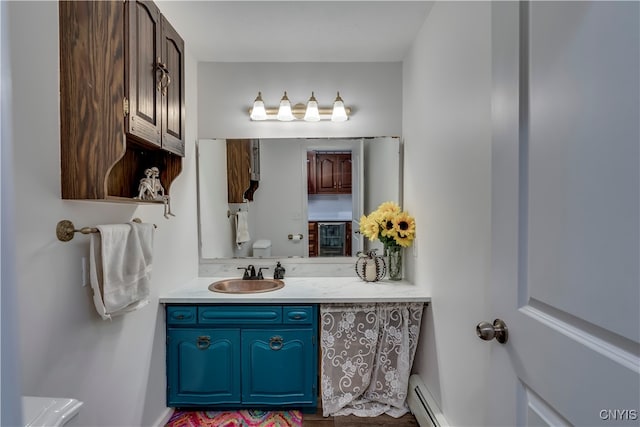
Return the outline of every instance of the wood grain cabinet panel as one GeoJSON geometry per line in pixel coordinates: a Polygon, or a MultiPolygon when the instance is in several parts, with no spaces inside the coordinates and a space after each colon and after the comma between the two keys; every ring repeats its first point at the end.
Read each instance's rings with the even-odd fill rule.
{"type": "Polygon", "coordinates": [[[316,152],[316,163],[315,174],[316,178],[315,189],[315,194],[351,194],[352,188],[352,166],[351,153],[316,152]]]}
{"type": "Polygon", "coordinates": [[[160,147],[161,145],[161,92],[157,87],[161,77],[157,64],[161,62],[161,26],[160,13],[154,2],[137,0],[126,3],[127,24],[125,31],[127,42],[126,58],[128,65],[126,95],[129,102],[129,113],[126,118],[128,137],[160,147]]]}
{"type": "Polygon", "coordinates": [[[161,49],[162,29],[171,27],[162,24],[162,16],[152,1],[60,1],[59,6],[61,141],[61,194],[63,199],[82,199],[137,202],[139,180],[145,176],[143,171],[154,166],[160,169],[160,178],[166,194],[170,194],[171,183],[181,172],[184,153],[184,117],[183,44],[177,43],[179,36],[170,30],[170,38],[183,51],[168,54],[172,66],[180,70],[174,72],[174,87],[166,90],[166,99],[171,99],[172,108],[180,112],[167,113],[167,134],[178,135],[182,141],[163,141],[163,106],[163,89],[158,85],[168,83],[156,65],[163,61],[161,49]]]}
{"type": "Polygon", "coordinates": [[[227,169],[228,203],[242,203],[245,201],[253,201],[253,195],[259,185],[260,172],[259,159],[259,140],[255,139],[226,139],[227,155],[227,169]]]}
{"type": "Polygon", "coordinates": [[[179,155],[184,155],[184,129],[185,125],[184,86],[184,43],[179,35],[166,19],[162,16],[162,56],[167,66],[166,88],[161,90],[162,98],[162,144],[165,149],[179,155]]]}
{"type": "Polygon", "coordinates": [[[308,257],[318,257],[318,223],[314,221],[310,221],[308,224],[308,257]]]}

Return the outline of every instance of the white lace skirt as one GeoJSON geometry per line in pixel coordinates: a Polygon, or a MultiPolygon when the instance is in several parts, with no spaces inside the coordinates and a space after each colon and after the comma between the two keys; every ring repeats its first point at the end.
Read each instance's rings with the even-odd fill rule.
{"type": "Polygon", "coordinates": [[[424,303],[379,303],[377,304],[331,304],[321,305],[321,347],[322,351],[321,370],[322,403],[324,416],[351,415],[374,417],[385,413],[397,418],[408,412],[406,401],[408,384],[418,339],[424,303]]]}

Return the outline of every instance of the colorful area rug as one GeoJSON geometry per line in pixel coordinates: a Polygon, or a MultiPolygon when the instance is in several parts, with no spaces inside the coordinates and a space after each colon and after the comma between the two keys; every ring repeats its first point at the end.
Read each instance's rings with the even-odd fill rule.
{"type": "Polygon", "coordinates": [[[184,411],[176,410],[165,427],[302,427],[302,412],[297,410],[279,411],[243,410],[235,411],[184,411]]]}

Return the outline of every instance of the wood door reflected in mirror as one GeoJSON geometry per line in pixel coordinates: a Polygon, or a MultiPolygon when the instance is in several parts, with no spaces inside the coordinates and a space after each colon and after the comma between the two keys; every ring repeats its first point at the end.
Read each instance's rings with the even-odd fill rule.
{"type": "Polygon", "coordinates": [[[202,259],[253,257],[252,245],[259,240],[269,240],[271,257],[293,257],[300,258],[324,256],[338,257],[353,256],[358,250],[371,246],[358,233],[360,216],[373,210],[381,203],[388,200],[400,201],[400,149],[399,138],[381,137],[377,138],[328,138],[316,139],[294,138],[252,140],[259,164],[251,166],[260,170],[251,201],[229,203],[229,180],[241,173],[227,165],[227,143],[231,140],[217,139],[205,139],[198,141],[198,192],[200,255],[202,259]],[[245,211],[250,240],[240,245],[236,244],[236,215],[237,210],[245,211]],[[333,232],[333,237],[320,238],[321,222],[324,228],[333,232]]]}

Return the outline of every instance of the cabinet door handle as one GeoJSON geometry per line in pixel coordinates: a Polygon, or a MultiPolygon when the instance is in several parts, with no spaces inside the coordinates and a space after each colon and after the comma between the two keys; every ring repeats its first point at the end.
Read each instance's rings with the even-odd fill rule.
{"type": "Polygon", "coordinates": [[[210,336],[199,336],[196,341],[196,346],[197,344],[198,349],[208,349],[211,344],[211,340],[210,336]]]}
{"type": "Polygon", "coordinates": [[[162,75],[160,79],[157,83],[157,90],[162,91],[162,95],[165,96],[167,91],[167,88],[171,81],[169,71],[166,65],[160,61],[159,57],[156,65],[156,69],[160,71],[162,75]]]}
{"type": "Polygon", "coordinates": [[[273,336],[275,337],[271,337],[269,342],[269,346],[272,350],[276,351],[280,350],[283,346],[283,338],[280,336],[273,336]]]}

